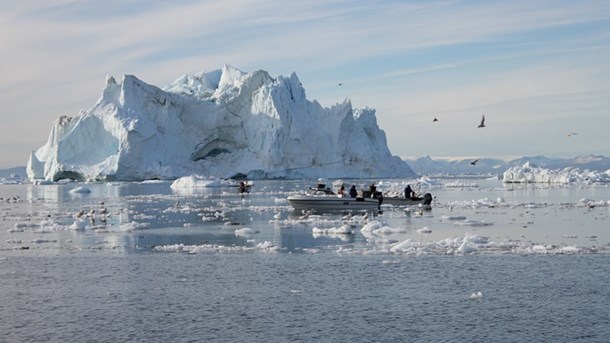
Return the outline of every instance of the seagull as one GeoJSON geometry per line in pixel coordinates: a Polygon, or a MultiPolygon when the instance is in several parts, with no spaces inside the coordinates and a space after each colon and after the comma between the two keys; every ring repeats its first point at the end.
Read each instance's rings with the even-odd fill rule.
{"type": "Polygon", "coordinates": [[[484,125],[485,120],[485,116],[483,114],[480,124],[479,123],[478,128],[482,128],[485,127],[485,123],[484,125]]]}
{"type": "Polygon", "coordinates": [[[479,160],[480,159],[476,159],[473,161],[469,163],[472,165],[476,165],[476,164],[479,160]]]}
{"type": "Polygon", "coordinates": [[[433,122],[438,122],[438,118],[436,116],[433,120],[433,122]]]}
{"type": "Polygon", "coordinates": [[[566,136],[570,137],[578,134],[576,132],[572,132],[570,133],[566,136]]]}

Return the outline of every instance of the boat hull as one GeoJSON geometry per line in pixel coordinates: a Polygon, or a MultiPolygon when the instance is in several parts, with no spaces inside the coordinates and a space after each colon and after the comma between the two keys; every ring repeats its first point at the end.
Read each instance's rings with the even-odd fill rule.
{"type": "Polygon", "coordinates": [[[426,193],[423,197],[414,198],[396,197],[389,197],[387,196],[383,198],[383,203],[395,206],[422,206],[428,209],[432,207],[431,206],[433,199],[432,195],[430,193],[426,193]]]}
{"type": "Polygon", "coordinates": [[[379,200],[370,198],[352,198],[332,196],[315,196],[300,194],[298,195],[292,195],[287,198],[288,202],[297,210],[331,211],[348,211],[371,210],[379,210],[380,204],[379,200]]]}
{"type": "Polygon", "coordinates": [[[415,200],[407,198],[393,197],[384,197],[383,200],[383,204],[387,204],[397,206],[416,206],[421,204],[423,205],[425,200],[421,199],[417,199],[415,200]]]}

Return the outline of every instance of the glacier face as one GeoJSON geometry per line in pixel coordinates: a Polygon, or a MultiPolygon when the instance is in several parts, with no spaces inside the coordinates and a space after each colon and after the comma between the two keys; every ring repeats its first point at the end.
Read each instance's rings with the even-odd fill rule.
{"type": "Polygon", "coordinates": [[[353,109],[349,100],[326,109],[316,101],[307,101],[304,89],[295,73],[289,76],[273,78],[265,71],[246,73],[226,65],[219,70],[183,76],[162,89],[145,83],[131,75],[125,75],[121,83],[108,76],[102,95],[91,109],[72,117],[61,116],[54,124],[46,144],[31,154],[27,166],[28,177],[32,180],[42,179],[52,181],[68,178],[78,180],[124,180],[173,179],[188,175],[197,175],[225,178],[243,175],[249,178],[315,178],[406,177],[415,175],[408,165],[389,151],[384,132],[378,127],[374,109],[353,109]]]}

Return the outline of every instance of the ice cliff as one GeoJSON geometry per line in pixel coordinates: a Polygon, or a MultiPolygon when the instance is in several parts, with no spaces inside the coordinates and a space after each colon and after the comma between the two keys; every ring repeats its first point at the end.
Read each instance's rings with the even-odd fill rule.
{"type": "Polygon", "coordinates": [[[73,117],[63,116],[55,121],[46,145],[31,153],[26,172],[31,180],[40,179],[55,181],[62,179],[89,180],[122,180],[171,179],[192,174],[224,178],[242,176],[250,178],[373,177],[404,177],[415,175],[408,165],[389,151],[384,131],[378,128],[374,109],[353,109],[349,100],[328,108],[306,98],[305,91],[296,74],[274,78],[264,71],[246,73],[226,65],[219,70],[183,76],[163,89],[147,84],[132,75],[125,75],[121,83],[108,76],[102,95],[92,108],[73,117]]]}

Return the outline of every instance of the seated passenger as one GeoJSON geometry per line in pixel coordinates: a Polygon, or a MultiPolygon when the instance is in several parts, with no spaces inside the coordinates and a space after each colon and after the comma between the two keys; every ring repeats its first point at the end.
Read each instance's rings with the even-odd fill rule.
{"type": "Polygon", "coordinates": [[[413,197],[414,196],[414,192],[411,188],[410,185],[407,185],[404,191],[405,195],[405,198],[409,199],[413,197]]]}
{"type": "Polygon", "coordinates": [[[345,194],[345,190],[344,185],[341,185],[340,190],[339,188],[338,193],[339,197],[343,197],[345,194]]]}
{"type": "Polygon", "coordinates": [[[357,197],[357,193],[356,186],[354,185],[352,185],[350,189],[349,194],[351,198],[355,198],[357,197]]]}
{"type": "MultiPolygon", "coordinates": [[[[371,198],[375,198],[376,192],[376,186],[373,182],[369,187],[370,195],[371,198]]],[[[368,198],[368,195],[367,196],[368,198]]]]}

